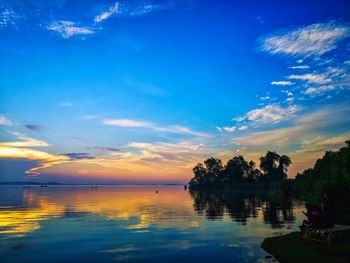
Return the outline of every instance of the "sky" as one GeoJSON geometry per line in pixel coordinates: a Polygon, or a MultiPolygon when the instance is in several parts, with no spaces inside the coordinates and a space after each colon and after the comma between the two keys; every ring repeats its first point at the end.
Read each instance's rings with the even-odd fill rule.
{"type": "Polygon", "coordinates": [[[263,1],[137,0],[133,1],[99,0],[51,0],[0,0],[0,181],[52,181],[70,183],[186,183],[192,176],[192,167],[210,156],[221,158],[224,162],[237,155],[256,161],[269,150],[290,156],[293,162],[287,176],[292,177],[310,166],[328,150],[336,150],[350,139],[350,1],[263,1]]]}

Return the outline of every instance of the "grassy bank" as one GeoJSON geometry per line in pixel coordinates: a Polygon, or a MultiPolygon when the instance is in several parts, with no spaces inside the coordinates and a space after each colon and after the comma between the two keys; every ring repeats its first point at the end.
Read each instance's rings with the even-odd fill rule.
{"type": "Polygon", "coordinates": [[[349,262],[350,256],[350,232],[348,231],[338,235],[334,240],[334,244],[330,245],[313,241],[304,241],[301,236],[301,232],[294,232],[286,235],[268,238],[265,239],[262,244],[262,248],[272,255],[282,263],[297,263],[301,262],[314,263],[345,263],[349,262]]]}

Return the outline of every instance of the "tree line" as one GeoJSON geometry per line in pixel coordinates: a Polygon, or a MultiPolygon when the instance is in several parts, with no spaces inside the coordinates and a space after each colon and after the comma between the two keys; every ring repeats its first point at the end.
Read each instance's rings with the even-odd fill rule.
{"type": "Polygon", "coordinates": [[[255,185],[259,184],[261,185],[274,182],[281,182],[287,178],[287,173],[288,167],[292,162],[288,156],[284,155],[280,155],[273,151],[268,151],[265,156],[260,157],[260,164],[258,169],[255,162],[245,160],[242,155],[236,156],[231,159],[224,165],[221,159],[211,157],[202,163],[198,163],[193,169],[194,176],[189,183],[190,188],[201,188],[224,187],[230,187],[248,185],[255,185]]]}
{"type": "Polygon", "coordinates": [[[307,169],[296,175],[295,180],[290,180],[289,185],[293,192],[302,192],[306,197],[306,201],[317,206],[320,206],[322,202],[322,195],[326,193],[331,196],[334,202],[335,208],[338,211],[337,216],[339,216],[338,220],[344,222],[350,222],[350,144],[350,140],[348,140],[345,147],[343,147],[336,151],[326,151],[323,157],[317,160],[312,168],[307,169]]]}
{"type": "Polygon", "coordinates": [[[295,180],[302,188],[309,192],[316,190],[320,190],[331,186],[332,185],[349,187],[350,177],[350,140],[345,142],[346,146],[341,148],[337,151],[326,151],[323,157],[319,159],[315,162],[314,167],[305,170],[301,173],[297,173],[295,180]]]}

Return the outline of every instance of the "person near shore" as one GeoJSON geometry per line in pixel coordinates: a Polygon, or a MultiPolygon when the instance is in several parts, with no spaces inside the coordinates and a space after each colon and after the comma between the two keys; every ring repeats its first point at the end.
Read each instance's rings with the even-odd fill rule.
{"type": "Polygon", "coordinates": [[[303,211],[303,213],[307,218],[308,219],[304,220],[302,226],[300,226],[301,231],[302,231],[307,227],[314,228],[318,228],[322,227],[322,225],[323,217],[320,209],[315,206],[308,204],[305,205],[306,209],[306,212],[303,211]]]}

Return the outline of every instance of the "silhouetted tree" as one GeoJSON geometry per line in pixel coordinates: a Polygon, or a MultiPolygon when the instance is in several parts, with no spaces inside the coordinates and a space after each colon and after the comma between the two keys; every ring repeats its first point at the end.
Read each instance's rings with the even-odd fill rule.
{"type": "Polygon", "coordinates": [[[242,182],[247,175],[248,175],[250,168],[250,163],[248,163],[241,155],[239,156],[234,157],[227,162],[225,169],[225,177],[232,183],[238,182],[242,182]]]}
{"type": "Polygon", "coordinates": [[[281,156],[275,152],[268,151],[266,155],[260,158],[260,167],[264,174],[264,176],[262,177],[264,181],[272,182],[281,181],[287,177],[286,173],[289,165],[291,164],[291,160],[288,156],[284,155],[281,156]]]}
{"type": "Polygon", "coordinates": [[[280,156],[275,152],[268,151],[266,155],[260,158],[260,167],[263,172],[256,168],[256,164],[252,161],[246,161],[242,155],[236,156],[230,159],[224,167],[220,159],[212,157],[204,161],[204,164],[199,163],[193,168],[194,176],[189,182],[189,186],[193,188],[198,187],[213,187],[244,186],[256,184],[256,183],[261,181],[265,182],[276,181],[281,181],[287,177],[287,169],[291,162],[290,158],[285,155],[280,156]]]}
{"type": "Polygon", "coordinates": [[[281,155],[279,159],[278,172],[278,177],[280,177],[276,179],[281,180],[288,178],[287,177],[288,166],[292,163],[291,159],[287,156],[285,155],[281,155]]]}
{"type": "Polygon", "coordinates": [[[204,163],[206,167],[208,173],[212,173],[217,174],[223,170],[223,165],[221,160],[220,159],[211,157],[211,158],[208,159],[204,161],[204,163]]]}

